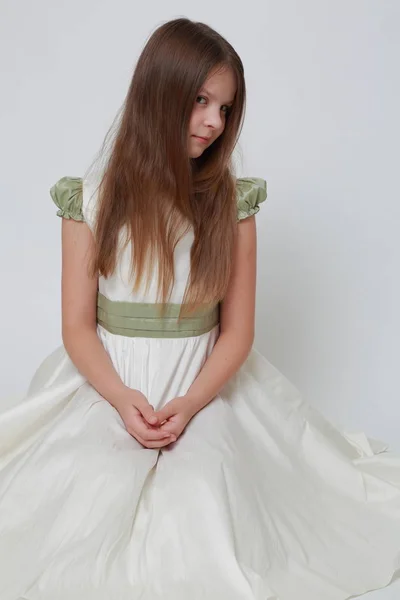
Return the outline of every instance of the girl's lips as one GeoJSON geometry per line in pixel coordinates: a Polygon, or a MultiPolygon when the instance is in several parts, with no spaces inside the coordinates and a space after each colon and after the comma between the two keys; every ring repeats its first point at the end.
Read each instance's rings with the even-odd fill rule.
{"type": "Polygon", "coordinates": [[[200,141],[204,143],[208,143],[209,141],[209,139],[194,135],[193,137],[197,138],[200,141]]]}

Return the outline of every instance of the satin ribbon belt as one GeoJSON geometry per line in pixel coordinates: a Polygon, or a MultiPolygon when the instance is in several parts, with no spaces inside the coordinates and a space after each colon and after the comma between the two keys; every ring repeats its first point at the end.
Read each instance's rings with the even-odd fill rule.
{"type": "Polygon", "coordinates": [[[197,336],[209,331],[219,323],[219,304],[198,308],[188,316],[182,317],[178,320],[181,304],[169,303],[163,304],[157,303],[142,303],[122,301],[112,301],[98,291],[97,300],[97,323],[111,333],[131,337],[173,338],[197,336]],[[163,305],[165,308],[165,316],[160,316],[160,310],[163,305]]]}

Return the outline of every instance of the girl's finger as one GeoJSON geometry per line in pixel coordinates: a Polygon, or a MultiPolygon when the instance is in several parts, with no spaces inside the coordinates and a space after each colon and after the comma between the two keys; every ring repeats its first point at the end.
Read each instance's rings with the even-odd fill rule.
{"type": "Polygon", "coordinates": [[[158,423],[158,418],[152,406],[144,404],[144,405],[139,408],[139,409],[141,413],[148,423],[154,425],[158,423]]]}
{"type": "Polygon", "coordinates": [[[162,422],[166,420],[170,417],[174,415],[176,411],[173,408],[170,404],[167,404],[167,405],[154,413],[157,418],[159,424],[163,423],[162,422]]]}
{"type": "Polygon", "coordinates": [[[139,396],[135,401],[134,405],[136,408],[150,424],[154,424],[158,423],[158,419],[155,413],[154,408],[147,400],[144,396],[139,396]]]}
{"type": "Polygon", "coordinates": [[[159,428],[161,429],[159,430],[167,432],[176,437],[178,437],[179,432],[178,429],[177,425],[171,422],[167,422],[159,428]]]}
{"type": "Polygon", "coordinates": [[[158,448],[163,447],[171,443],[173,440],[169,439],[156,441],[147,441],[143,439],[139,436],[135,436],[138,441],[144,446],[148,448],[158,448]]]}
{"type": "Polygon", "coordinates": [[[144,422],[140,419],[136,419],[132,428],[136,432],[146,441],[152,440],[156,440],[165,439],[167,432],[157,429],[147,428],[144,422]]]}

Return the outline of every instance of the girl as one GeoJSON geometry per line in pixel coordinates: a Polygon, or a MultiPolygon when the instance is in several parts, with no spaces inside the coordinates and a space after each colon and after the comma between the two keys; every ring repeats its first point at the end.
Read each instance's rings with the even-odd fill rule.
{"type": "Polygon", "coordinates": [[[181,18],[163,24],[152,34],[139,58],[114,137],[83,178],[64,176],[50,190],[62,221],[62,345],[43,361],[35,373],[23,402],[0,417],[0,600],[342,600],[388,584],[400,565],[400,457],[374,452],[366,437],[364,448],[334,427],[307,404],[289,381],[252,347],[254,336],[256,253],[255,215],[266,197],[266,180],[256,177],[234,178],[231,158],[242,124],[245,101],[245,84],[242,61],[229,43],[207,25],[181,18]]]}

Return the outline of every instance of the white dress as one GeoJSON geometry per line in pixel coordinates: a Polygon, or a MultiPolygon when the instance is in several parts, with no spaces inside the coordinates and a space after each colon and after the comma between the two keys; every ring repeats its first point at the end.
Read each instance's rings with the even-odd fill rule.
{"type": "MultiPolygon", "coordinates": [[[[0,600],[344,600],[387,585],[400,567],[400,457],[386,451],[387,447],[360,434],[353,436],[340,431],[301,398],[299,391],[253,347],[245,363],[216,397],[192,419],[176,442],[160,449],[146,449],[127,432],[117,411],[83,378],[61,345],[40,364],[21,403],[0,415],[0,600]]],[[[173,397],[185,394],[211,352],[219,332],[218,324],[204,334],[178,338],[132,337],[111,333],[98,324],[98,334],[124,384],[142,391],[157,410],[173,397]]],[[[52,188],[53,199],[59,206],[59,216],[83,219],[93,227],[96,195],[92,196],[89,182],[65,177],[52,188]]],[[[126,254],[112,278],[99,280],[99,291],[111,301],[154,302],[155,286],[145,295],[132,296],[127,276],[129,261],[126,254]]],[[[258,177],[237,180],[238,219],[257,212],[266,195],[266,182],[258,177]]],[[[190,248],[193,238],[190,230],[176,247],[176,280],[171,302],[181,302],[188,274],[190,248]]]]}

